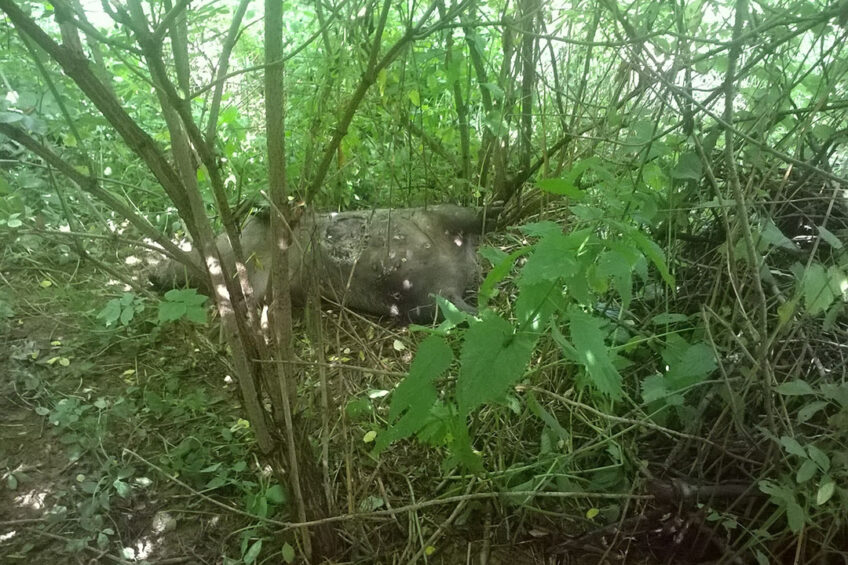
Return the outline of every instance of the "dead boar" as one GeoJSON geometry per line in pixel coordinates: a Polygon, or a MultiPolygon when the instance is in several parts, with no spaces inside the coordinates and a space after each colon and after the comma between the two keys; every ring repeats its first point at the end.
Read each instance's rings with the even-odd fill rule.
{"type": "MultiPolygon", "coordinates": [[[[289,252],[289,269],[292,298],[295,303],[304,303],[312,280],[318,282],[320,294],[325,298],[360,312],[395,318],[403,322],[429,323],[437,316],[434,295],[442,296],[467,313],[475,310],[465,300],[465,295],[477,282],[476,248],[480,235],[494,223],[494,214],[486,209],[445,205],[415,208],[385,209],[304,215],[294,228],[289,252]]],[[[267,292],[273,251],[269,215],[257,214],[248,220],[241,233],[241,243],[247,262],[248,275],[257,299],[262,300],[267,292]]],[[[151,274],[150,279],[158,289],[173,288],[185,284],[205,290],[206,282],[174,260],[162,262],[151,274]]],[[[225,234],[216,240],[229,273],[234,273],[233,251],[225,234]]]]}

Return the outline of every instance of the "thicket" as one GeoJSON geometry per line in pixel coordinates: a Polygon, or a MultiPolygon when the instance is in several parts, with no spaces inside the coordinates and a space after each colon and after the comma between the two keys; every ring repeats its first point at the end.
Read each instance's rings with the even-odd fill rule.
{"type": "MultiPolygon", "coordinates": [[[[8,335],[22,311],[21,280],[36,286],[53,268],[53,286],[71,289],[76,267],[116,282],[105,296],[54,296],[51,308],[71,307],[101,344],[121,343],[127,356],[203,338],[204,298],[186,290],[155,299],[127,259],[132,241],[183,256],[172,238],[189,234],[211,265],[216,253],[212,235],[223,230],[235,242],[243,207],[265,202],[282,246],[300,210],[396,207],[442,202],[503,205],[502,230],[479,251],[487,272],[478,289],[478,317],[442,304],[444,323],[401,331],[314,307],[292,320],[286,278],[277,274],[268,325],[263,325],[244,273],[208,272],[219,290],[214,301],[245,419],[227,427],[206,397],[199,399],[162,366],[162,389],[133,383],[109,404],[62,398],[43,381],[23,389],[80,454],[103,442],[96,413],[119,421],[201,414],[226,430],[224,454],[205,439],[182,443],[141,474],[214,496],[237,492],[250,520],[229,560],[249,563],[281,553],[286,560],[394,561],[487,559],[572,557],[590,562],[839,562],[847,546],[848,392],[845,370],[848,214],[845,143],[848,132],[847,4],[812,1],[574,2],[393,2],[235,3],[141,2],[86,4],[73,0],[44,3],[1,0],[0,232],[6,296],[0,295],[0,312],[8,335]]],[[[104,522],[110,497],[134,499],[143,487],[127,479],[147,460],[111,446],[124,465],[102,465],[107,487],[90,487],[107,502],[81,509],[76,548],[126,549],[104,522]]],[[[69,360],[57,354],[41,365],[51,370],[69,360]]],[[[8,362],[33,363],[20,346],[8,362]]],[[[145,439],[144,452],[156,457],[156,443],[145,439]]],[[[274,272],[286,273],[283,253],[274,272]]]]}

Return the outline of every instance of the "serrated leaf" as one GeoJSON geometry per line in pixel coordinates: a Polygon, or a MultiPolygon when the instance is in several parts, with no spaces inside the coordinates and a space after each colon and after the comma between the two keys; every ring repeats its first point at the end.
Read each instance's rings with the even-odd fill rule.
{"type": "Polygon", "coordinates": [[[585,367],[591,383],[598,391],[614,400],[622,397],[621,376],[613,365],[608,349],[605,343],[600,320],[577,309],[572,309],[569,313],[569,322],[570,336],[578,355],[580,363],[585,367]]]}
{"type": "Polygon", "coordinates": [[[568,197],[574,200],[581,200],[586,195],[582,191],[569,180],[562,178],[550,178],[539,180],[537,183],[540,189],[549,193],[568,197]]]}
{"type": "Polygon", "coordinates": [[[667,387],[665,379],[663,375],[658,374],[656,375],[648,376],[642,381],[640,389],[643,402],[650,403],[665,398],[670,392],[667,387]]]}
{"type": "Polygon", "coordinates": [[[513,252],[508,255],[497,249],[491,248],[480,249],[480,254],[492,263],[493,267],[489,272],[480,287],[478,295],[478,305],[480,309],[484,308],[490,298],[494,296],[494,289],[510,272],[516,260],[523,255],[531,251],[532,247],[524,247],[513,252]]]}
{"type": "Polygon", "coordinates": [[[394,441],[410,436],[423,427],[427,420],[428,413],[437,399],[437,393],[433,381],[444,373],[453,361],[453,353],[450,347],[441,337],[431,336],[424,340],[419,346],[407,377],[399,384],[392,397],[389,414],[390,427],[377,436],[374,450],[377,454],[394,441]]]}
{"type": "Polygon", "coordinates": [[[186,312],[186,307],[185,303],[179,302],[172,302],[164,301],[159,303],[158,318],[159,323],[174,321],[179,320],[186,312]]]}
{"type": "Polygon", "coordinates": [[[461,365],[457,383],[457,398],[460,414],[465,417],[474,409],[487,402],[499,399],[506,393],[510,386],[522,377],[537,339],[536,334],[516,333],[510,323],[496,316],[486,316],[479,322],[472,325],[466,333],[460,359],[461,365]]]}
{"type": "Polygon", "coordinates": [[[814,394],[812,387],[805,381],[799,379],[783,383],[775,388],[775,391],[785,396],[797,396],[814,394]]]}
{"type": "Polygon", "coordinates": [[[665,255],[661,248],[656,243],[640,232],[636,231],[630,231],[628,235],[637,245],[639,249],[654,265],[667,285],[671,288],[675,288],[675,280],[669,270],[665,259],[665,255]]]}

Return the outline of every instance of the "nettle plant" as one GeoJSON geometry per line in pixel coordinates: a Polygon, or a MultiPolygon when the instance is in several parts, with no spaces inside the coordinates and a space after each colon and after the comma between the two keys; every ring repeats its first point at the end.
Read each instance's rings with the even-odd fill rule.
{"type": "MultiPolygon", "coordinates": [[[[511,253],[489,247],[480,252],[493,265],[478,294],[479,317],[470,316],[443,300],[439,303],[446,320],[436,329],[415,328],[432,334],[421,343],[407,377],[394,391],[386,429],[377,435],[374,452],[379,453],[393,442],[415,435],[423,442],[446,444],[450,452],[446,465],[457,465],[473,470],[482,470],[482,459],[472,448],[472,434],[467,422],[481,407],[506,401],[516,410],[511,389],[527,375],[531,359],[542,343],[555,343],[559,350],[559,362],[577,368],[575,385],[589,390],[592,396],[609,411],[628,394],[619,370],[629,362],[618,352],[633,349],[647,340],[629,330],[626,315],[637,287],[643,291],[674,284],[663,250],[641,230],[635,218],[655,215],[657,208],[649,194],[633,191],[627,196],[606,201],[604,208],[589,204],[585,193],[575,189],[573,179],[589,165],[575,168],[569,177],[541,182],[541,189],[568,197],[574,224],[567,227],[553,221],[542,221],[519,226],[521,244],[511,253]],[[514,280],[514,299],[505,307],[497,286],[514,280]],[[510,316],[500,314],[489,306],[497,300],[499,310],[508,308],[510,316]],[[652,271],[658,273],[661,283],[652,283],[652,271]]],[[[669,363],[678,367],[696,357],[702,365],[695,378],[702,378],[716,367],[710,350],[706,356],[703,343],[695,349],[681,337],[669,345],[669,363]]],[[[692,383],[674,379],[675,373],[655,376],[645,400],[658,404],[692,383]]],[[[556,429],[560,425],[537,405],[535,412],[556,429]]],[[[619,182],[604,169],[602,176],[611,183],[619,182]]]]}

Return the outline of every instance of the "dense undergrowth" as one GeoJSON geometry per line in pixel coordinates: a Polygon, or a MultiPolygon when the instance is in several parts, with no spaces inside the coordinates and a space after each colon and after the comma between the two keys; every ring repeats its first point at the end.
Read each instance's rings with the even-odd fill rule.
{"type": "Polygon", "coordinates": [[[584,2],[547,6],[535,0],[479,3],[295,2],[238,3],[104,2],[101,10],[64,0],[46,3],[0,0],[0,459],[0,561],[203,563],[843,563],[848,555],[848,385],[845,359],[848,288],[846,169],[846,4],[810,1],[584,2]],[[502,207],[500,228],[481,245],[475,316],[440,301],[444,321],[431,327],[403,326],[324,306],[259,315],[249,282],[208,267],[209,287],[227,288],[209,299],[188,288],[154,296],[144,279],[154,251],[182,257],[178,244],[188,238],[201,248],[217,229],[235,238],[246,209],[270,203],[272,222],[297,222],[298,211],[410,206],[444,202],[502,207]]]}

